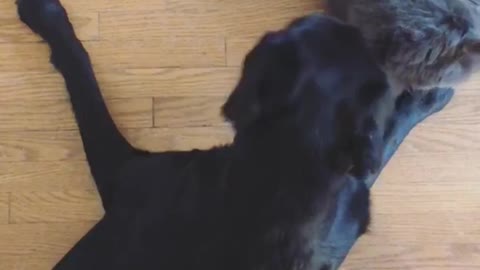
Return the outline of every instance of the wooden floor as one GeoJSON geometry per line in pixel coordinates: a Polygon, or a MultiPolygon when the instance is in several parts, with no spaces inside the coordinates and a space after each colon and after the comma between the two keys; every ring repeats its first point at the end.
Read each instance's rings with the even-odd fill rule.
{"type": "MultiPolygon", "coordinates": [[[[90,52],[105,95],[115,119],[129,139],[136,145],[153,150],[203,148],[232,139],[229,129],[219,118],[219,107],[235,83],[243,55],[262,32],[280,27],[292,18],[315,10],[319,7],[315,0],[64,0],[78,33],[90,52]]],[[[78,134],[61,80],[48,63],[48,49],[17,21],[13,0],[0,0],[0,270],[48,270],[95,222],[103,213],[87,169],[78,134]]],[[[342,269],[417,270],[480,269],[480,125],[480,75],[463,86],[448,109],[427,121],[412,134],[385,171],[373,191],[373,225],[368,236],[362,237],[342,269]]]]}

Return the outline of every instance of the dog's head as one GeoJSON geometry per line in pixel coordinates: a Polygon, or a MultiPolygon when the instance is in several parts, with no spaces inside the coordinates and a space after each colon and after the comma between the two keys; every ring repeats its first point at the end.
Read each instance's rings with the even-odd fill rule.
{"type": "MultiPolygon", "coordinates": [[[[351,161],[354,145],[374,145],[371,139],[381,139],[372,135],[377,126],[374,110],[379,108],[373,104],[387,93],[388,88],[385,75],[375,63],[366,46],[359,30],[330,17],[319,15],[313,15],[295,20],[283,30],[267,33],[246,57],[241,78],[237,86],[223,107],[223,114],[233,125],[238,133],[247,130],[257,130],[266,126],[271,126],[279,123],[284,126],[296,126],[302,129],[302,133],[307,134],[328,147],[336,143],[335,151],[338,155],[338,160],[345,159],[343,163],[346,171],[353,166],[351,161]],[[355,138],[355,133],[362,133],[362,136],[355,138]],[[342,148],[346,150],[347,154],[342,154],[342,148]]],[[[358,150],[358,157],[362,162],[369,159],[358,150]]]]}
{"type": "Polygon", "coordinates": [[[359,31],[355,28],[329,17],[320,15],[313,15],[293,21],[286,29],[275,32],[267,33],[249,53],[245,59],[241,79],[223,108],[223,114],[234,126],[238,131],[255,124],[260,119],[268,121],[272,116],[277,117],[280,112],[307,105],[319,110],[333,101],[332,99],[350,98],[367,103],[381,95],[386,88],[385,76],[370,56],[359,31]],[[364,95],[363,99],[357,96],[364,95]]]}

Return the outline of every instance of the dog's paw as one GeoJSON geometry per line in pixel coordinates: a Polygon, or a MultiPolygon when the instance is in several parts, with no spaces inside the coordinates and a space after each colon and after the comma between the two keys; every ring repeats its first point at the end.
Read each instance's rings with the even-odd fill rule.
{"type": "Polygon", "coordinates": [[[338,172],[351,174],[357,178],[362,179],[370,174],[374,174],[380,170],[382,162],[383,151],[383,137],[375,119],[371,112],[358,109],[350,104],[343,102],[337,109],[337,117],[335,122],[337,123],[335,141],[333,148],[333,153],[334,166],[338,172]]]}
{"type": "Polygon", "coordinates": [[[397,98],[396,103],[396,113],[405,114],[432,114],[441,110],[449,103],[454,94],[454,90],[451,88],[435,88],[431,90],[421,90],[405,91],[397,98]]]}
{"type": "Polygon", "coordinates": [[[69,23],[68,17],[66,11],[58,0],[17,0],[17,7],[19,16],[22,22],[23,22],[33,31],[46,39],[53,37],[63,27],[68,27],[69,23]]]}
{"type": "Polygon", "coordinates": [[[375,174],[380,170],[382,162],[383,137],[376,124],[372,116],[364,120],[359,130],[353,135],[351,152],[352,158],[352,167],[350,173],[359,179],[362,179],[371,174],[375,174]]]}

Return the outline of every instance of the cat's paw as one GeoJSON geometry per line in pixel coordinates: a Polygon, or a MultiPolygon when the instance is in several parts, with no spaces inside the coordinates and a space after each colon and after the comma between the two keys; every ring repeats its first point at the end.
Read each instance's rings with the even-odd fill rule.
{"type": "Polygon", "coordinates": [[[23,22],[33,31],[41,36],[46,40],[50,38],[54,38],[56,33],[62,30],[62,28],[67,27],[70,25],[66,11],[58,0],[17,0],[17,7],[19,16],[22,22],[23,22]]]}

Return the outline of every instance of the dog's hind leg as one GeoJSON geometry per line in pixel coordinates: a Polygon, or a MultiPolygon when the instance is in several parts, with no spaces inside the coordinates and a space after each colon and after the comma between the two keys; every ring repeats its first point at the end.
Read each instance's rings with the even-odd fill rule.
{"type": "MultiPolygon", "coordinates": [[[[431,115],[442,110],[450,101],[454,94],[454,90],[450,88],[436,88],[428,91],[418,90],[410,92],[405,91],[397,98],[395,106],[395,111],[390,119],[384,134],[384,147],[382,161],[382,168],[386,165],[411,130],[419,123],[431,115]]],[[[368,186],[371,187],[380,174],[376,173],[368,176],[365,180],[368,186]]]]}
{"type": "Polygon", "coordinates": [[[137,152],[126,140],[121,134],[113,121],[105,104],[95,77],[88,54],[76,35],[66,12],[58,0],[17,0],[19,15],[22,21],[47,42],[51,50],[51,61],[64,78],[80,133],[87,159],[106,211],[110,201],[113,181],[119,167],[137,152]]]}

